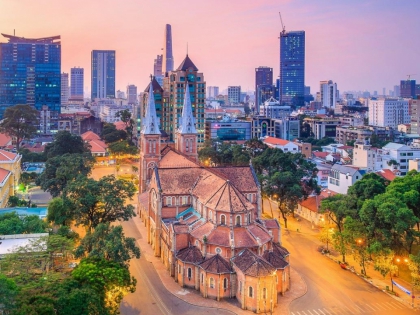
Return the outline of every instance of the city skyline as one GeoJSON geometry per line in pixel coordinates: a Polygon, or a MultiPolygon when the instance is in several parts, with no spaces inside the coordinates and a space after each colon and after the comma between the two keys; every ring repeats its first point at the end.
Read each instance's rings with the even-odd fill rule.
{"type": "Polygon", "coordinates": [[[189,0],[184,0],[174,3],[167,1],[146,4],[131,0],[122,3],[112,0],[101,3],[101,14],[95,14],[99,1],[85,1],[75,0],[71,4],[46,0],[40,0],[35,4],[28,0],[16,1],[6,1],[1,4],[0,19],[0,29],[2,33],[11,34],[16,30],[16,36],[32,38],[60,35],[62,44],[62,72],[67,72],[76,65],[84,68],[86,78],[90,78],[90,51],[95,50],[115,50],[118,55],[116,70],[116,89],[124,89],[129,84],[137,85],[141,90],[149,83],[149,75],[153,70],[153,61],[162,50],[162,38],[166,24],[172,24],[173,55],[176,68],[185,57],[188,45],[189,55],[205,74],[209,86],[219,86],[221,91],[230,86],[240,85],[244,91],[254,89],[254,69],[260,65],[274,68],[274,79],[279,76],[279,35],[282,27],[277,11],[281,11],[286,31],[304,30],[306,34],[306,63],[305,84],[311,86],[312,93],[317,92],[320,80],[332,80],[340,86],[340,91],[350,90],[387,91],[411,74],[418,74],[411,77],[420,82],[420,66],[415,64],[416,52],[420,47],[420,40],[414,33],[420,26],[420,22],[416,17],[420,4],[414,0],[396,4],[391,1],[346,1],[332,4],[324,0],[314,3],[307,1],[281,1],[267,0],[256,3],[249,1],[234,1],[227,3],[217,0],[197,3],[189,0]],[[69,23],[76,18],[78,23],[69,23]]]}

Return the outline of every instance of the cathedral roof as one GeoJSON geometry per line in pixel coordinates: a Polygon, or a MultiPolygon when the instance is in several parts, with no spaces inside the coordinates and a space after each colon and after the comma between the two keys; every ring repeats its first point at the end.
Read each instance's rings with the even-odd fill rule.
{"type": "Polygon", "coordinates": [[[268,250],[264,252],[263,257],[266,261],[270,263],[274,268],[279,269],[283,269],[289,265],[289,263],[284,260],[281,256],[277,254],[273,251],[268,251],[268,250]]]}
{"type": "Polygon", "coordinates": [[[273,249],[274,253],[278,254],[279,255],[284,258],[288,256],[289,256],[289,252],[286,248],[282,246],[278,243],[273,243],[273,249]]]}
{"type": "Polygon", "coordinates": [[[200,168],[200,165],[195,162],[192,161],[185,156],[176,152],[172,149],[168,147],[164,149],[164,150],[162,158],[159,162],[159,168],[176,168],[185,167],[196,168],[200,168]]]}
{"type": "Polygon", "coordinates": [[[186,57],[181,64],[177,69],[177,71],[185,71],[191,68],[195,71],[198,71],[198,69],[191,60],[187,54],[186,57]]]}
{"type": "Polygon", "coordinates": [[[147,106],[146,110],[146,114],[143,120],[141,133],[144,134],[160,135],[161,133],[159,128],[160,124],[160,122],[157,116],[152,85],[153,84],[149,84],[149,90],[147,106]]]}
{"type": "Polygon", "coordinates": [[[224,259],[223,257],[218,254],[215,255],[207,259],[200,264],[200,267],[206,271],[211,273],[218,274],[232,273],[234,271],[233,270],[229,262],[224,259]]]}
{"type": "Polygon", "coordinates": [[[195,246],[191,246],[180,250],[176,256],[176,258],[186,263],[190,263],[197,264],[201,263],[203,261],[203,257],[200,250],[195,246]]]}
{"type": "Polygon", "coordinates": [[[183,108],[181,117],[180,118],[180,122],[179,127],[177,131],[182,134],[197,134],[197,131],[195,127],[195,118],[192,111],[191,97],[190,96],[189,88],[188,84],[186,84],[184,100],[183,108]]]}
{"type": "Polygon", "coordinates": [[[254,277],[258,277],[272,275],[276,270],[271,264],[248,249],[244,249],[237,255],[231,259],[232,263],[238,268],[246,275],[254,277]]]}
{"type": "Polygon", "coordinates": [[[258,187],[253,176],[251,166],[232,166],[230,167],[216,167],[211,169],[217,174],[220,174],[231,181],[235,187],[239,189],[242,192],[253,191],[257,191],[258,187]]]}
{"type": "Polygon", "coordinates": [[[161,188],[164,195],[185,194],[190,194],[190,191],[194,184],[202,173],[204,169],[200,168],[196,168],[186,167],[184,168],[158,168],[157,171],[161,188]]]}

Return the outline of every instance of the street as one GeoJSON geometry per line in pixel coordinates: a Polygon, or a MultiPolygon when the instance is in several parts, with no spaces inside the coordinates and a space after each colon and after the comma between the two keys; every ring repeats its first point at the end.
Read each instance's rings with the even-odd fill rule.
{"type": "MultiPolygon", "coordinates": [[[[305,295],[292,302],[289,309],[291,315],[340,315],[363,314],[392,314],[401,315],[416,314],[416,312],[406,306],[365,281],[349,271],[341,269],[339,265],[317,251],[319,242],[314,234],[305,232],[310,230],[310,224],[288,217],[288,230],[283,228],[282,238],[283,244],[290,252],[290,264],[300,274],[307,284],[308,290],[305,295]],[[302,228],[306,223],[307,229],[302,228]],[[301,232],[296,232],[298,227],[301,232]]],[[[279,214],[273,202],[273,209],[275,216],[279,214]]],[[[292,280],[292,291],[293,289],[293,278],[292,280]]],[[[279,222],[283,224],[283,219],[279,222]]]]}

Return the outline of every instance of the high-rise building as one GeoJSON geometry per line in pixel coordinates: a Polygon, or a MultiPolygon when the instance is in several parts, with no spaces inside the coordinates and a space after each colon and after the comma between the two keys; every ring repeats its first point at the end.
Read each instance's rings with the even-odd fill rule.
{"type": "Polygon", "coordinates": [[[401,80],[400,83],[400,97],[405,98],[414,98],[416,95],[416,81],[414,80],[401,80]]]}
{"type": "Polygon", "coordinates": [[[400,87],[399,85],[395,85],[394,88],[394,97],[400,97],[400,87]]]}
{"type": "Polygon", "coordinates": [[[61,75],[61,106],[66,106],[68,105],[69,95],[69,74],[63,72],[61,75]]]}
{"type": "Polygon", "coordinates": [[[268,100],[272,98],[275,98],[276,92],[276,88],[274,85],[270,84],[261,84],[257,86],[256,93],[256,102],[255,100],[256,107],[256,111],[259,112],[264,103],[268,100]]]}
{"type": "Polygon", "coordinates": [[[399,99],[393,98],[382,98],[380,99],[369,99],[368,103],[369,111],[369,125],[383,127],[390,127],[396,129],[399,124],[410,124],[409,105],[408,100],[399,99]]]}
{"type": "Polygon", "coordinates": [[[96,98],[115,98],[115,82],[116,66],[115,68],[116,60],[116,54],[115,50],[93,50],[91,57],[91,97],[93,101],[96,98]]]}
{"type": "Polygon", "coordinates": [[[211,86],[207,87],[207,98],[210,99],[215,99],[219,94],[219,87],[215,86],[211,86]]]}
{"type": "Polygon", "coordinates": [[[50,129],[53,131],[58,129],[57,123],[61,105],[61,49],[60,36],[47,37],[34,39],[19,37],[11,35],[2,34],[9,41],[6,43],[0,43],[0,119],[2,118],[6,108],[18,104],[28,104],[40,111],[46,104],[51,116],[50,129]]]}
{"type": "Polygon", "coordinates": [[[154,61],[154,68],[153,73],[154,77],[160,85],[163,85],[163,78],[162,65],[163,55],[157,55],[156,59],[154,61]]]}
{"type": "MultiPolygon", "coordinates": [[[[270,98],[271,96],[267,98],[263,99],[259,98],[258,95],[258,87],[261,85],[268,86],[272,86],[273,84],[273,68],[261,66],[255,69],[255,86],[256,104],[256,108],[258,112],[259,110],[259,106],[266,100],[270,98]]],[[[274,95],[275,93],[275,86],[274,88],[274,95]]]]}
{"type": "Polygon", "coordinates": [[[241,90],[241,86],[228,86],[228,99],[229,103],[233,104],[237,104],[240,103],[241,90]]]}
{"type": "Polygon", "coordinates": [[[170,24],[166,24],[165,29],[164,42],[163,53],[162,68],[162,72],[165,77],[165,73],[170,72],[168,71],[173,71],[174,67],[174,62],[172,50],[172,35],[171,26],[170,24]]]}
{"type": "Polygon", "coordinates": [[[169,141],[175,141],[175,132],[179,127],[182,110],[184,102],[185,89],[189,88],[192,110],[195,120],[196,126],[195,126],[198,132],[198,141],[199,145],[202,145],[204,138],[204,109],[206,94],[206,84],[203,73],[198,72],[198,69],[187,55],[179,67],[174,71],[168,72],[168,75],[164,77],[164,86],[163,84],[164,96],[163,107],[161,119],[161,127],[169,136],[169,141]]]}
{"type": "Polygon", "coordinates": [[[329,109],[334,109],[337,101],[338,99],[338,94],[337,85],[335,82],[334,84],[332,80],[328,80],[324,81],[320,81],[320,101],[322,105],[322,107],[325,107],[329,109]]]}
{"type": "Polygon", "coordinates": [[[70,98],[72,99],[79,100],[83,100],[84,96],[84,68],[76,67],[72,68],[71,69],[71,87],[70,98]]]}
{"type": "Polygon", "coordinates": [[[280,103],[285,103],[292,104],[297,106],[304,105],[305,67],[305,31],[296,31],[286,32],[284,31],[280,33],[280,88],[279,93],[280,99],[280,103]]]}
{"type": "Polygon", "coordinates": [[[409,102],[409,113],[410,117],[411,133],[415,134],[419,134],[420,130],[420,99],[416,98],[418,99],[410,99],[409,102]]]}
{"type": "Polygon", "coordinates": [[[138,103],[137,100],[137,86],[133,85],[128,85],[127,88],[127,96],[128,104],[136,105],[138,103]]]}

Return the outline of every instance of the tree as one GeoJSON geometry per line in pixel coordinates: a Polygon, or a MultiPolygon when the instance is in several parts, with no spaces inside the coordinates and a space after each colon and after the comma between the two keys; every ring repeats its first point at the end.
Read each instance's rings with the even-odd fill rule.
{"type": "Polygon", "coordinates": [[[133,135],[134,125],[135,123],[133,119],[132,118],[131,112],[129,110],[125,109],[116,113],[116,117],[120,118],[123,123],[124,121],[125,126],[125,130],[127,134],[127,139],[126,137],[127,142],[131,145],[133,145],[133,135]]]}
{"type": "Polygon", "coordinates": [[[251,140],[246,141],[244,145],[249,154],[252,158],[254,158],[262,154],[268,147],[265,143],[260,140],[256,138],[249,139],[251,140]]]}
{"type": "Polygon", "coordinates": [[[8,314],[14,309],[15,303],[15,299],[18,293],[18,287],[13,279],[11,279],[7,278],[5,274],[0,273],[0,302],[1,308],[4,312],[4,314],[8,314]]]}
{"type": "Polygon", "coordinates": [[[108,150],[114,155],[126,155],[126,154],[130,155],[134,155],[138,153],[138,148],[135,146],[129,144],[127,140],[123,140],[121,141],[113,142],[108,145],[108,150]]]}
{"type": "Polygon", "coordinates": [[[369,173],[364,175],[362,179],[356,182],[354,185],[350,186],[347,194],[351,197],[348,198],[349,204],[353,209],[358,210],[362,207],[365,200],[374,198],[377,195],[381,194],[385,192],[387,183],[384,178],[374,173],[369,173]]]}
{"type": "Polygon", "coordinates": [[[287,215],[293,213],[299,201],[305,199],[312,193],[319,193],[319,188],[316,181],[317,170],[315,164],[307,161],[303,155],[299,153],[293,154],[289,152],[284,153],[282,150],[268,148],[263,151],[262,154],[253,159],[252,162],[260,181],[263,193],[277,201],[279,210],[282,216],[287,229],[287,215]]]}
{"type": "Polygon", "coordinates": [[[91,154],[89,148],[90,146],[84,142],[82,138],[78,135],[73,134],[67,131],[59,131],[54,137],[54,141],[46,145],[45,149],[45,153],[48,159],[55,157],[60,156],[67,154],[72,154],[76,153],[81,154],[91,154]]]}
{"type": "Polygon", "coordinates": [[[48,205],[47,221],[56,224],[54,225],[69,226],[73,218],[72,215],[73,215],[69,208],[68,204],[66,205],[64,200],[62,199],[64,198],[56,197],[52,199],[48,205]]]}
{"type": "Polygon", "coordinates": [[[126,294],[135,292],[136,284],[136,279],[130,276],[130,273],[128,269],[114,262],[103,260],[84,259],[72,273],[73,278],[83,285],[87,285],[104,297],[105,307],[108,310],[109,314],[118,314],[121,301],[126,294]]]}
{"type": "Polygon", "coordinates": [[[92,234],[88,234],[84,237],[76,251],[76,257],[88,257],[98,259],[103,259],[115,262],[123,266],[128,267],[128,263],[131,258],[140,258],[140,249],[136,246],[134,238],[126,237],[125,238],[122,226],[112,226],[108,223],[102,223],[97,226],[92,234]]]}
{"type": "Polygon", "coordinates": [[[392,279],[393,273],[394,275],[398,268],[394,263],[394,253],[392,250],[386,249],[381,249],[375,253],[378,255],[376,255],[374,263],[374,269],[380,272],[384,279],[389,273],[391,278],[392,292],[393,290],[393,283],[392,279]]]}
{"type": "Polygon", "coordinates": [[[120,220],[126,221],[135,215],[134,206],[124,204],[133,197],[136,190],[135,186],[131,183],[124,180],[117,179],[113,175],[103,177],[97,181],[90,178],[79,178],[78,182],[73,182],[68,186],[67,193],[67,197],[77,225],[83,224],[90,231],[101,223],[108,223],[120,220]]]}
{"type": "Polygon", "coordinates": [[[25,216],[21,218],[19,216],[16,212],[10,212],[12,213],[7,213],[0,215],[0,235],[28,234],[31,233],[45,233],[47,227],[47,223],[41,219],[36,215],[25,216]]]}
{"type": "Polygon", "coordinates": [[[126,140],[127,138],[127,132],[123,130],[117,130],[115,125],[111,123],[105,123],[101,133],[101,137],[107,144],[115,142],[122,140],[126,140]]]}
{"type": "Polygon", "coordinates": [[[54,197],[60,196],[64,191],[68,184],[80,176],[88,176],[91,172],[94,162],[94,160],[90,153],[78,154],[74,153],[74,154],[67,153],[61,156],[56,156],[49,158],[45,165],[45,168],[43,172],[37,180],[37,184],[41,186],[44,191],[48,191],[54,197]]]}
{"type": "Polygon", "coordinates": [[[8,202],[7,205],[9,207],[24,207],[28,206],[28,202],[19,198],[20,197],[14,196],[9,196],[8,202]]]}
{"type": "Polygon", "coordinates": [[[16,140],[16,146],[17,152],[20,147],[20,143],[25,139],[29,139],[35,134],[37,130],[36,126],[38,121],[39,114],[37,110],[28,105],[14,105],[16,106],[7,107],[4,113],[2,122],[0,124],[0,132],[8,135],[16,140]]]}
{"type": "Polygon", "coordinates": [[[29,151],[29,149],[25,148],[20,148],[18,151],[22,156],[21,162],[23,163],[28,162],[44,162],[48,159],[47,158],[44,152],[38,153],[29,151]]]}

